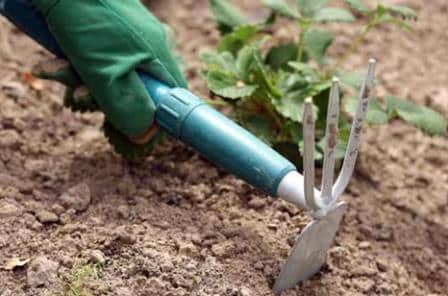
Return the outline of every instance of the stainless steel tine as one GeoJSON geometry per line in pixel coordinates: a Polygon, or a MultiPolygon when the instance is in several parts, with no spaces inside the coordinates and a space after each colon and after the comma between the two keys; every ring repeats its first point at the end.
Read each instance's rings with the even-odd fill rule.
{"type": "Polygon", "coordinates": [[[349,140],[342,169],[338,178],[333,188],[333,199],[332,204],[341,195],[347,186],[353,173],[358,153],[362,127],[367,112],[369,100],[370,100],[374,85],[376,60],[371,58],[369,61],[369,66],[367,75],[362,85],[359,95],[359,100],[356,112],[354,117],[349,140]]]}
{"type": "Polygon", "coordinates": [[[303,167],[304,165],[304,179],[305,199],[309,210],[313,212],[320,209],[315,197],[314,190],[315,168],[314,162],[315,132],[315,123],[313,111],[313,104],[311,98],[307,98],[304,105],[303,124],[304,148],[303,167]]]}
{"type": "Polygon", "coordinates": [[[321,197],[323,202],[328,203],[331,201],[332,193],[332,189],[334,180],[335,160],[335,150],[337,143],[338,124],[339,114],[339,104],[340,96],[339,81],[337,78],[333,78],[328,107],[327,113],[326,136],[326,142],[324,150],[324,156],[323,169],[322,184],[321,189],[322,195],[321,197]]]}

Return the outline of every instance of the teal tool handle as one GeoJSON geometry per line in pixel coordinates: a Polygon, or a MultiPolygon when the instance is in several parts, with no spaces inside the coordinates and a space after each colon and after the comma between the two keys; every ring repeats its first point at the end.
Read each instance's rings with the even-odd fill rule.
{"type": "Polygon", "coordinates": [[[149,93],[157,104],[156,119],[159,126],[172,136],[182,141],[196,150],[204,157],[272,196],[276,196],[279,183],[287,173],[296,170],[295,166],[253,135],[202,101],[186,89],[178,88],[169,88],[147,76],[142,75],[141,77],[146,86],[149,93]]]}
{"type": "MultiPolygon", "coordinates": [[[[250,133],[217,111],[206,104],[186,89],[178,88],[170,88],[143,73],[139,73],[141,78],[157,107],[156,114],[156,122],[162,129],[175,138],[182,141],[196,150],[204,157],[272,196],[276,196],[279,183],[286,174],[297,169],[294,165],[250,133]]],[[[34,8],[29,0],[1,0],[0,12],[35,40],[57,56],[63,57],[63,54],[40,15],[34,8]]]]}

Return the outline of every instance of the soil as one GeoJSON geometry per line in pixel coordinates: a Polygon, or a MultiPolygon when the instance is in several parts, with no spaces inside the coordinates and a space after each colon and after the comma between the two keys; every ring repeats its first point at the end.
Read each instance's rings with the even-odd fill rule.
{"type": "MultiPolygon", "coordinates": [[[[0,267],[0,295],[63,295],[73,269],[90,261],[105,265],[100,276],[87,280],[92,295],[270,295],[273,282],[296,236],[309,220],[306,213],[282,201],[268,198],[236,178],[216,168],[182,144],[169,141],[139,165],[129,165],[113,153],[100,130],[102,117],[97,114],[75,115],[62,107],[62,86],[23,78],[24,74],[33,64],[49,55],[22,34],[2,20],[0,25],[0,102],[0,267]]],[[[366,129],[356,173],[344,197],[349,206],[334,245],[329,252],[326,264],[320,273],[285,295],[448,295],[448,140],[446,136],[432,138],[398,120],[386,126],[366,129]]],[[[374,31],[358,54],[343,65],[348,69],[363,69],[369,56],[378,58],[379,84],[377,94],[394,94],[431,107],[448,117],[448,24],[447,20],[448,4],[446,0],[406,0],[393,2],[409,5],[418,11],[419,18],[413,33],[387,28],[374,31]]],[[[219,36],[211,21],[206,0],[165,1],[151,1],[149,6],[160,18],[175,28],[182,55],[188,63],[187,75],[193,89],[204,97],[208,95],[199,74],[198,52],[214,47],[219,36]]],[[[339,24],[333,28],[344,36],[332,50],[334,56],[340,55],[355,31],[339,24]]],[[[258,0],[237,2],[255,17],[264,12],[258,8],[258,0]]]]}

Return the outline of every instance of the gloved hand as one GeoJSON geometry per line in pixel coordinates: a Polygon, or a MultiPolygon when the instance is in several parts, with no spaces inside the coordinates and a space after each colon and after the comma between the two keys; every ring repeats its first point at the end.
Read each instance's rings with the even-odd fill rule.
{"type": "Polygon", "coordinates": [[[186,82],[170,50],[163,26],[138,0],[32,0],[44,16],[52,33],[70,62],[54,60],[37,65],[32,72],[39,77],[59,81],[68,86],[65,100],[66,104],[74,106],[74,109],[89,110],[101,109],[105,114],[107,122],[120,132],[140,143],[148,139],[148,130],[153,131],[151,127],[154,119],[155,106],[137,74],[137,69],[145,72],[172,87],[186,87],[186,82]]]}

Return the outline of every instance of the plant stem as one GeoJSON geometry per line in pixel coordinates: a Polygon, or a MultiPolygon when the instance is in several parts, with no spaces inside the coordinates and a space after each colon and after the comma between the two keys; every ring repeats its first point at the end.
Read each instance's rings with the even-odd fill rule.
{"type": "Polygon", "coordinates": [[[349,49],[345,52],[341,59],[337,62],[335,67],[336,69],[338,68],[345,63],[348,58],[357,51],[369,32],[374,26],[374,22],[372,21],[362,28],[362,29],[358,35],[355,40],[351,45],[349,49]]]}
{"type": "Polygon", "coordinates": [[[226,102],[222,100],[217,100],[205,99],[201,99],[205,102],[210,105],[215,106],[227,106],[230,105],[226,102]]]}
{"type": "Polygon", "coordinates": [[[302,62],[305,46],[304,38],[306,33],[309,29],[310,25],[309,21],[302,19],[300,19],[298,23],[300,29],[300,33],[298,45],[298,55],[297,60],[300,64],[302,62]]]}

